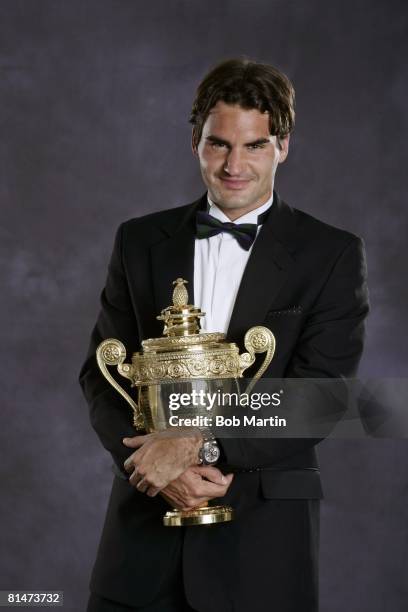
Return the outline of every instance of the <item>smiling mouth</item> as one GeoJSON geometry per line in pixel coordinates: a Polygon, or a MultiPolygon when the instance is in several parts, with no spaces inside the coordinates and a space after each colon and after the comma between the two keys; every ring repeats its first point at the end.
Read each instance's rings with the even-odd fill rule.
{"type": "Polygon", "coordinates": [[[239,179],[223,177],[220,177],[220,179],[225,186],[229,189],[235,190],[239,190],[243,189],[249,184],[250,180],[251,179],[239,179]]]}

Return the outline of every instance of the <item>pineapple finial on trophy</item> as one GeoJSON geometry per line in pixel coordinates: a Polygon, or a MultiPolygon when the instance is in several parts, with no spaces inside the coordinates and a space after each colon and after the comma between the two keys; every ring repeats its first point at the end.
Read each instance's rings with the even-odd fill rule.
{"type": "Polygon", "coordinates": [[[173,283],[175,286],[172,297],[174,306],[182,307],[188,304],[188,292],[185,285],[189,282],[181,278],[177,278],[173,283]]]}
{"type": "Polygon", "coordinates": [[[172,296],[173,304],[162,310],[157,319],[164,322],[163,336],[178,336],[195,335],[200,333],[200,319],[204,314],[201,309],[188,303],[189,299],[188,292],[185,286],[188,281],[178,277],[173,283],[174,287],[172,296]]]}

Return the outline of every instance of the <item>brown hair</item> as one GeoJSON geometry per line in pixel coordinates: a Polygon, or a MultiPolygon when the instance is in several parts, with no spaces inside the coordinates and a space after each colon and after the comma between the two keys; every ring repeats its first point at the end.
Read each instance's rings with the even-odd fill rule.
{"type": "Polygon", "coordinates": [[[193,126],[193,144],[196,148],[200,141],[204,124],[212,108],[220,101],[231,105],[236,104],[245,109],[257,109],[261,112],[269,112],[271,134],[283,138],[293,130],[295,119],[294,105],[295,101],[295,94],[293,86],[289,79],[281,72],[271,65],[257,62],[243,58],[226,60],[214,67],[204,78],[198,86],[190,117],[190,122],[193,126]]]}

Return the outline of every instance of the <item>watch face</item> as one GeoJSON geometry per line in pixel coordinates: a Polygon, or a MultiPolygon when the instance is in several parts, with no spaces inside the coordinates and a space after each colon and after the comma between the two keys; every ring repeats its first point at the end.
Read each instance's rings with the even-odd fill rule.
{"type": "Polygon", "coordinates": [[[203,455],[204,461],[209,464],[214,463],[219,459],[220,455],[220,450],[218,446],[215,442],[207,442],[204,444],[203,455]]]}

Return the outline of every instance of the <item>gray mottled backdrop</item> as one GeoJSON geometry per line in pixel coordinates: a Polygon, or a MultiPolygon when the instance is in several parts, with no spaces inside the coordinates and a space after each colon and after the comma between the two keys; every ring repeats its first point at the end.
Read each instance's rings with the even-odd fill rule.
{"type": "MultiPolygon", "coordinates": [[[[0,4],[0,152],[2,321],[0,569],[0,589],[64,589],[67,611],[84,611],[88,583],[111,483],[110,462],[88,424],[87,409],[77,384],[77,375],[95,318],[116,226],[127,218],[194,200],[203,190],[196,164],[190,155],[188,114],[195,85],[211,64],[226,57],[243,54],[278,65],[293,79],[297,92],[297,124],[288,161],[280,170],[276,188],[289,203],[366,238],[372,305],[362,375],[406,376],[407,288],[405,269],[408,253],[406,201],[408,28],[406,2],[374,0],[351,1],[224,0],[201,2],[194,0],[99,0],[2,0],[0,4]]],[[[407,609],[408,479],[408,442],[387,440],[351,441],[332,440],[321,444],[320,454],[327,495],[322,509],[321,586],[323,612],[399,612],[407,609]]]]}

